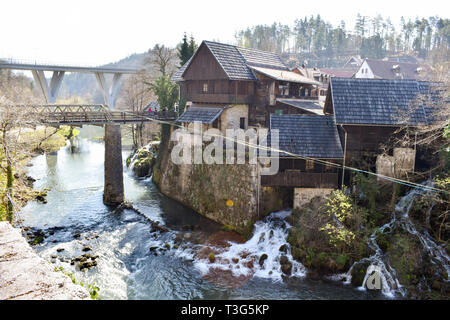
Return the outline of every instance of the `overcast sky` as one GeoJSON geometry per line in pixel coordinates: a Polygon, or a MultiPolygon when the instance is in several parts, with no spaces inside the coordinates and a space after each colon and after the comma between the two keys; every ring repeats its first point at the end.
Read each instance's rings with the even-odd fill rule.
{"type": "Polygon", "coordinates": [[[130,54],[144,52],[158,42],[173,47],[179,42],[185,32],[193,34],[198,43],[204,40],[217,40],[234,44],[236,31],[258,24],[271,24],[275,21],[291,25],[296,18],[320,14],[323,19],[335,25],[344,20],[348,29],[353,29],[357,12],[363,15],[374,16],[379,13],[385,18],[390,17],[394,24],[398,24],[401,16],[412,18],[438,15],[449,19],[450,5],[446,0],[407,1],[385,0],[366,1],[362,0],[281,0],[260,0],[256,1],[242,0],[175,0],[142,1],[136,0],[29,0],[0,0],[0,57],[6,57],[83,65],[98,65],[117,61],[130,54]]]}

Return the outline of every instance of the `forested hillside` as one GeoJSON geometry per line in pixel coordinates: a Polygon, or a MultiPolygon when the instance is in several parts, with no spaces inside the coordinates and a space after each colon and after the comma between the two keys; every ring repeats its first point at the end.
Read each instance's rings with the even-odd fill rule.
{"type": "Polygon", "coordinates": [[[337,26],[333,26],[319,15],[296,20],[292,25],[277,23],[270,25],[258,25],[239,31],[235,34],[238,45],[255,48],[267,51],[272,51],[285,54],[286,59],[292,59],[301,64],[306,59],[311,67],[340,67],[351,55],[359,55],[363,58],[373,58],[380,59],[387,56],[404,55],[410,55],[424,59],[440,50],[448,50],[450,42],[450,20],[438,17],[408,19],[402,18],[400,22],[400,27],[395,28],[395,23],[388,18],[384,18],[380,15],[373,17],[362,16],[358,14],[355,26],[349,26],[343,21],[337,26]]]}
{"type": "MultiPolygon", "coordinates": [[[[240,46],[255,48],[267,51],[282,53],[282,58],[291,67],[301,65],[306,61],[309,67],[342,67],[349,57],[358,55],[364,58],[377,58],[411,56],[423,61],[437,59],[441,61],[449,61],[450,27],[450,19],[437,17],[406,19],[402,18],[398,27],[388,18],[380,16],[370,17],[358,15],[355,26],[348,26],[343,20],[338,26],[334,26],[318,15],[297,19],[292,25],[277,23],[270,25],[258,25],[235,32],[236,44],[240,46]]],[[[83,96],[86,101],[94,103],[102,103],[102,98],[94,76],[90,74],[70,74],[65,77],[61,90],[61,97],[66,98],[72,96],[83,96]]],[[[108,64],[105,66],[126,67],[144,67],[152,69],[151,53],[154,48],[148,52],[131,55],[117,62],[108,64]]],[[[175,61],[176,66],[180,65],[175,61]]]]}

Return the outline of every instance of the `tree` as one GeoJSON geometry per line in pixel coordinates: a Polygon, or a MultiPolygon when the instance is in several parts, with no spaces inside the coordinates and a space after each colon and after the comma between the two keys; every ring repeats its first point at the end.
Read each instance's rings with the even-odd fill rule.
{"type": "Polygon", "coordinates": [[[0,72],[0,185],[4,185],[0,195],[1,199],[0,214],[12,224],[14,220],[14,195],[13,191],[14,183],[14,167],[19,160],[26,156],[26,149],[22,147],[21,138],[21,131],[23,127],[32,126],[36,125],[37,119],[24,108],[19,108],[14,105],[21,104],[31,104],[37,101],[32,92],[32,88],[29,81],[26,77],[19,75],[17,76],[9,72],[0,72]]]}
{"type": "Polygon", "coordinates": [[[193,36],[191,35],[189,43],[189,56],[188,60],[192,57],[197,49],[197,45],[195,41],[193,36]]]}
{"type": "MultiPolygon", "coordinates": [[[[155,98],[151,90],[148,90],[148,86],[146,83],[149,79],[146,70],[142,70],[131,76],[125,80],[120,98],[118,102],[118,107],[126,106],[126,109],[135,112],[142,112],[147,105],[155,98]]],[[[141,147],[145,143],[143,134],[144,128],[144,124],[142,123],[131,124],[131,135],[133,143],[133,147],[136,149],[141,147]]]]}
{"type": "Polygon", "coordinates": [[[188,43],[187,36],[185,32],[183,38],[181,45],[180,44],[177,50],[179,52],[177,53],[178,57],[180,60],[180,67],[182,66],[189,60],[193,53],[192,54],[192,49],[190,43],[188,43]]]}
{"type": "Polygon", "coordinates": [[[163,45],[156,44],[150,52],[150,62],[155,64],[158,68],[158,71],[164,76],[173,73],[174,67],[174,58],[175,56],[174,49],[168,48],[163,45]]]}
{"type": "Polygon", "coordinates": [[[170,110],[174,110],[175,105],[178,101],[178,85],[175,83],[170,81],[170,77],[163,75],[155,80],[154,82],[148,83],[149,87],[154,93],[157,97],[157,100],[161,107],[170,110]]]}

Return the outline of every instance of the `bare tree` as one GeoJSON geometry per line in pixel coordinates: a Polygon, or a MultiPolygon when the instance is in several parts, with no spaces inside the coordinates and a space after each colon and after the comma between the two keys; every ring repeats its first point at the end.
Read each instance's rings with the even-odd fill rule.
{"type": "Polygon", "coordinates": [[[38,99],[33,95],[30,81],[25,77],[20,75],[18,76],[8,72],[6,73],[0,73],[0,172],[5,178],[5,187],[1,194],[1,201],[8,221],[13,224],[14,216],[14,210],[13,189],[14,175],[13,168],[20,159],[26,156],[26,149],[23,148],[21,140],[21,133],[24,127],[35,126],[37,119],[25,108],[19,108],[15,106],[19,104],[30,104],[35,103],[38,99]]]}
{"type": "MultiPolygon", "coordinates": [[[[118,102],[119,107],[134,112],[142,112],[148,104],[156,99],[146,84],[149,79],[149,73],[144,69],[139,72],[127,78],[124,84],[121,96],[118,102]]],[[[139,148],[144,144],[143,133],[144,125],[143,123],[131,124],[131,134],[134,148],[139,148]]]]}
{"type": "Polygon", "coordinates": [[[151,62],[157,66],[159,71],[162,76],[171,76],[174,70],[174,61],[176,57],[176,53],[174,49],[169,48],[162,45],[156,44],[150,52],[150,56],[151,62]]]}

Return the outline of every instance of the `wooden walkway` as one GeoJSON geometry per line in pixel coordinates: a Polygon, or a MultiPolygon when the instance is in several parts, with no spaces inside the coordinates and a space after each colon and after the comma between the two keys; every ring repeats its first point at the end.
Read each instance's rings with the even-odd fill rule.
{"type": "Polygon", "coordinates": [[[99,104],[97,105],[19,105],[14,108],[19,108],[31,117],[43,124],[50,125],[102,125],[110,123],[122,124],[133,123],[149,122],[157,120],[162,121],[175,121],[177,117],[177,113],[173,111],[147,112],[113,111],[104,105],[99,104]]]}

